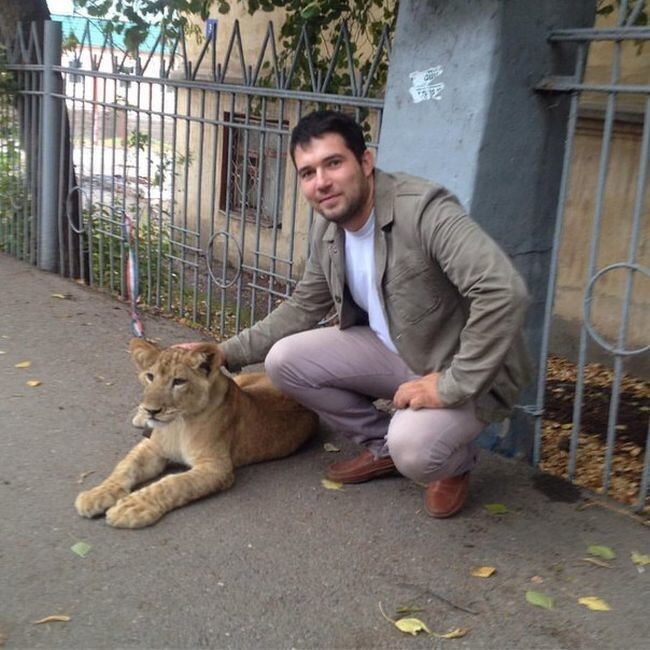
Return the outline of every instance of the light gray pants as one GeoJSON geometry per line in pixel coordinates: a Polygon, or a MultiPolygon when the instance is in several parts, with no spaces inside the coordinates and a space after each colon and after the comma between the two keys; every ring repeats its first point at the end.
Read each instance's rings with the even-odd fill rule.
{"type": "Polygon", "coordinates": [[[400,385],[419,376],[412,372],[399,355],[387,349],[368,327],[357,327],[341,330],[337,327],[325,327],[289,336],[276,343],[267,356],[265,363],[266,370],[274,384],[285,393],[316,412],[329,427],[357,443],[370,449],[376,457],[390,455],[401,474],[415,481],[425,483],[461,474],[471,469],[477,461],[477,449],[472,443],[486,423],[476,418],[472,401],[454,409],[399,409],[393,416],[374,407],[373,402],[377,398],[391,399],[400,385]]]}

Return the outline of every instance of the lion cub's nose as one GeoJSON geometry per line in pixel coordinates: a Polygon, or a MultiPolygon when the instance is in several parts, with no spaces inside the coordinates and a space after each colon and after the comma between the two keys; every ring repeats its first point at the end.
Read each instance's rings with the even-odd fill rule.
{"type": "Polygon", "coordinates": [[[162,409],[161,408],[155,409],[150,409],[145,407],[145,411],[152,417],[154,417],[162,411],[162,409]]]}

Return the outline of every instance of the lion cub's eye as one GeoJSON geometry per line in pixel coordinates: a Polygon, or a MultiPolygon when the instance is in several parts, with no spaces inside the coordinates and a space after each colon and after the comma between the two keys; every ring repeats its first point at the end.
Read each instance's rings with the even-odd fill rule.
{"type": "Polygon", "coordinates": [[[183,378],[174,378],[172,381],[172,386],[175,387],[181,386],[187,383],[187,380],[183,378]]]}
{"type": "Polygon", "coordinates": [[[146,372],[145,377],[147,380],[147,381],[152,382],[154,378],[154,375],[151,373],[147,373],[146,372]]]}

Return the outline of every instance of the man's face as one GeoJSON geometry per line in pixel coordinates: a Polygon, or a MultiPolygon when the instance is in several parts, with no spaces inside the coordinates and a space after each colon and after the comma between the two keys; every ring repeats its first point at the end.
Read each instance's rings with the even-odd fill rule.
{"type": "Polygon", "coordinates": [[[348,149],[342,136],[336,133],[327,133],[320,138],[312,138],[306,147],[298,145],[293,153],[302,191],[312,207],[326,219],[352,231],[356,231],[364,225],[373,207],[373,163],[371,153],[366,149],[360,163],[352,151],[348,149]]]}

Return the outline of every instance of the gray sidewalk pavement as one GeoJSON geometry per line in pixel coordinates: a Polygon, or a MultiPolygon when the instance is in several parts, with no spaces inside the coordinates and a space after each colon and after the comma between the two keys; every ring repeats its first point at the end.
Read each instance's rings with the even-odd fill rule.
{"type": "MultiPolygon", "coordinates": [[[[650,553],[650,530],[632,517],[599,505],[585,507],[588,494],[541,479],[529,465],[485,453],[473,476],[469,503],[457,518],[433,521],[422,511],[422,488],[396,476],[332,492],[320,485],[325,466],[353,449],[327,432],[291,458],[241,469],[233,489],[173,512],[152,528],[134,531],[112,529],[102,519],[82,520],[72,507],[77,492],[98,483],[140,437],[130,424],[130,413],[138,402],[139,386],[126,350],[131,331],[126,307],[115,299],[0,254],[0,638],[7,648],[428,648],[617,648],[649,648],[650,567],[641,573],[630,559],[631,552],[650,553]],[[468,627],[465,637],[449,640],[403,634],[382,616],[379,605],[392,617],[400,606],[420,608],[415,615],[437,633],[468,627]],[[618,554],[607,569],[583,560],[591,544],[608,545],[618,554]],[[537,608],[525,600],[529,589],[554,597],[554,609],[537,608]],[[577,601],[590,595],[607,601],[612,611],[591,611],[577,601]],[[484,565],[497,568],[492,578],[472,577],[471,570],[484,565]],[[84,558],[73,553],[70,547],[81,539],[92,547],[84,558]],[[36,625],[32,622],[59,613],[71,620],[36,625]],[[510,512],[494,516],[483,506],[502,503],[510,512]],[[324,441],[336,442],[343,450],[337,455],[323,450],[324,441]],[[22,361],[31,361],[29,368],[15,368],[22,361]],[[42,382],[34,388],[25,383],[32,379],[42,382]]],[[[143,319],[148,337],[169,343],[200,338],[197,332],[145,313],[143,319]]]]}

